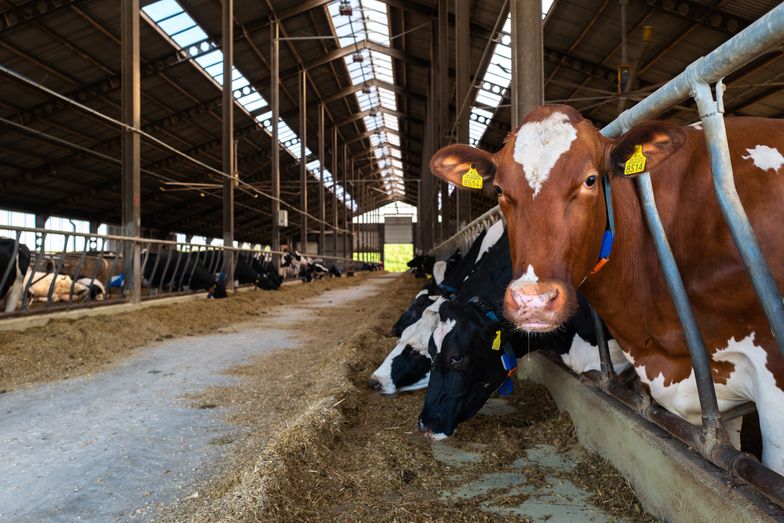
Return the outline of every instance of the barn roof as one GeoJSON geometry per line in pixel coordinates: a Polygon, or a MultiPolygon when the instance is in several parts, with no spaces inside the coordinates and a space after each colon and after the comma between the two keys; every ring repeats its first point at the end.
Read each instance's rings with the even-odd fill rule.
{"type": "MultiPolygon", "coordinates": [[[[282,199],[298,206],[299,138],[304,135],[311,155],[304,160],[314,174],[317,168],[318,104],[324,103],[328,130],[337,125],[340,142],[358,162],[359,176],[375,189],[363,192],[347,187],[357,213],[397,200],[416,205],[422,162],[436,0],[351,0],[352,17],[339,15],[339,0],[235,0],[235,121],[239,173],[243,181],[264,189],[270,181],[270,20],[280,21],[281,49],[280,111],[283,122],[281,164],[282,199]],[[307,130],[298,128],[298,82],[301,69],[308,69],[307,130]]],[[[615,0],[555,0],[544,19],[544,71],[546,100],[572,104],[599,125],[611,121],[622,106],[628,107],[778,4],[775,0],[641,0],[628,3],[628,58],[634,83],[622,102],[617,95],[617,69],[621,62],[620,10],[615,0]]],[[[0,86],[0,159],[0,207],[111,223],[120,222],[120,129],[5,74],[0,86]]],[[[141,32],[143,130],[214,168],[221,169],[220,37],[220,0],[145,0],[141,32]]],[[[120,3],[95,0],[0,0],[0,62],[8,69],[113,118],[120,118],[120,3]]],[[[142,140],[142,225],[148,228],[220,237],[221,201],[216,175],[147,140],[142,140]]],[[[471,0],[471,72],[477,95],[471,106],[471,141],[489,149],[497,149],[510,129],[508,0],[471,0]]],[[[780,117],[784,104],[778,79],[784,72],[781,49],[774,49],[727,78],[726,113],[780,117]]],[[[271,224],[269,204],[249,191],[236,192],[236,239],[251,241],[263,239],[271,224]]],[[[693,103],[684,103],[661,116],[684,124],[696,120],[693,103]]],[[[472,204],[477,214],[495,202],[476,196],[472,204]]],[[[319,183],[314,175],[309,185],[310,201],[317,202],[319,183]]],[[[327,169],[332,167],[331,132],[326,137],[327,169]]],[[[450,51],[454,57],[454,17],[450,17],[450,51]]],[[[454,90],[438,95],[449,99],[455,114],[454,90]]]]}

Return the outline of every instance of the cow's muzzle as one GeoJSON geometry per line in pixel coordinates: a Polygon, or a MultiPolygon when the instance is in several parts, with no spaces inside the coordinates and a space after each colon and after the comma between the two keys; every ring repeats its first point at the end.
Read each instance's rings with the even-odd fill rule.
{"type": "Polygon", "coordinates": [[[556,280],[549,280],[537,282],[529,282],[513,281],[507,289],[505,297],[505,313],[508,319],[514,323],[520,329],[529,332],[547,332],[556,329],[568,316],[568,291],[564,284],[556,280]]]}

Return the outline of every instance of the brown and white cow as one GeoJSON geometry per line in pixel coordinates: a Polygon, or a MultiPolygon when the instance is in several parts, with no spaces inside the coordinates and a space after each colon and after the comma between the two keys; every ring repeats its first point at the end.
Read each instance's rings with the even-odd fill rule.
{"type": "MultiPolygon", "coordinates": [[[[721,411],[751,401],[757,404],[763,438],[763,463],[784,474],[784,362],[719,209],[712,184],[704,134],[699,126],[679,127],[658,121],[639,125],[615,140],[608,139],[571,107],[554,105],[535,108],[496,154],[463,145],[453,145],[440,150],[430,162],[433,173],[459,186],[467,174],[471,186],[475,168],[486,187],[493,187],[508,225],[514,277],[505,297],[505,313],[521,330],[549,331],[559,327],[574,310],[578,287],[600,314],[656,400],[667,409],[698,425],[701,413],[687,345],[644,219],[633,180],[623,177],[624,165],[639,145],[646,160],[645,170],[650,172],[659,211],[709,352],[721,411]],[[597,272],[602,239],[608,224],[603,184],[603,176],[611,176],[616,235],[609,262],[597,272]]],[[[784,121],[755,118],[727,118],[726,123],[738,192],[780,289],[784,283],[784,121]]],[[[738,419],[729,428],[738,431],[738,419]]]]}

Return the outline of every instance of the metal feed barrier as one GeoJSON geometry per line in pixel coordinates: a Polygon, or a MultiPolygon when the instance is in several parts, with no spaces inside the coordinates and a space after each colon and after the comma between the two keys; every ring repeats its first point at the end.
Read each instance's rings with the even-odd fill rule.
{"type": "MultiPolygon", "coordinates": [[[[679,75],[633,107],[625,111],[600,132],[607,137],[622,135],[638,122],[656,117],[664,111],[690,97],[695,99],[707,142],[715,190],[722,213],[749,274],[780,349],[784,352],[784,304],[779,290],[760,248],[739,198],[734,182],[723,115],[723,78],[784,40],[784,3],[772,10],[714,51],[691,64],[679,75]],[[715,83],[715,98],[711,87],[715,83]]],[[[626,387],[615,377],[605,339],[599,339],[602,372],[592,371],[584,375],[586,380],[620,401],[647,420],[663,428],[699,453],[709,461],[729,472],[732,476],[753,486],[780,505],[784,506],[784,478],[761,464],[755,457],[735,449],[729,442],[722,426],[707,351],[657,210],[649,173],[645,171],[636,178],[645,218],[655,243],[658,256],[686,338],[694,370],[702,412],[702,426],[693,425],[653,403],[650,398],[626,387]]],[[[501,218],[500,208],[495,207],[453,237],[435,247],[432,254],[442,257],[456,248],[463,248],[484,226],[501,218]]],[[[753,411],[753,407],[749,406],[724,415],[726,419],[753,411]]]]}
{"type": "MultiPolygon", "coordinates": [[[[0,318],[114,304],[126,302],[125,293],[123,249],[130,243],[140,246],[142,273],[147,263],[150,274],[161,274],[161,279],[154,285],[148,282],[141,299],[146,300],[202,292],[191,288],[196,268],[200,265],[206,268],[212,277],[222,270],[223,256],[211,255],[229,250],[233,252],[233,266],[235,270],[239,259],[271,263],[274,256],[282,256],[286,252],[256,249],[230,248],[165,240],[53,230],[1,225],[0,234],[16,240],[11,258],[15,260],[21,243],[27,246],[30,252],[29,278],[25,278],[18,308],[9,312],[0,311],[0,318]],[[31,287],[48,274],[52,276],[44,295],[31,293],[31,287]],[[57,294],[59,276],[68,276],[65,293],[57,294]],[[90,290],[98,281],[104,289],[99,299],[90,290]],[[61,248],[47,250],[46,243],[57,243],[61,248]],[[25,243],[25,236],[35,235],[34,242],[25,243]],[[175,252],[189,256],[172,256],[175,252]],[[85,287],[87,292],[77,293],[85,287]]],[[[330,256],[319,256],[312,259],[336,266],[344,272],[354,264],[350,259],[330,256]]],[[[0,275],[0,288],[12,283],[16,277],[16,266],[10,264],[0,275]]],[[[281,267],[285,279],[296,279],[298,275],[293,267],[281,267]]],[[[231,290],[234,285],[226,284],[227,290],[231,290]]]]}

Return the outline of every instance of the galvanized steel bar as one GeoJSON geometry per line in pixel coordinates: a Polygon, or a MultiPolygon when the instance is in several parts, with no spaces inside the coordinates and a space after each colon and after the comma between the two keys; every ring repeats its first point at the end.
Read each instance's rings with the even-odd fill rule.
{"type": "Polygon", "coordinates": [[[535,107],[542,104],[544,100],[543,65],[542,6],[541,0],[511,0],[512,72],[512,93],[511,97],[512,105],[512,129],[516,128],[528,112],[535,107]]]}
{"type": "Polygon", "coordinates": [[[711,369],[703,339],[679,272],[656,207],[650,176],[646,171],[636,178],[644,215],[656,249],[669,290],[682,326],[692,361],[702,413],[703,427],[709,437],[716,437],[719,429],[718,406],[711,374],[711,369]]]}
{"type": "Polygon", "coordinates": [[[711,161],[713,183],[719,206],[738,250],[749,274],[754,288],[769,322],[780,350],[784,353],[784,305],[780,291],[760,247],[735,186],[721,99],[722,82],[717,85],[719,100],[714,100],[709,85],[700,81],[694,84],[693,93],[703,125],[704,136],[711,161]]]}

